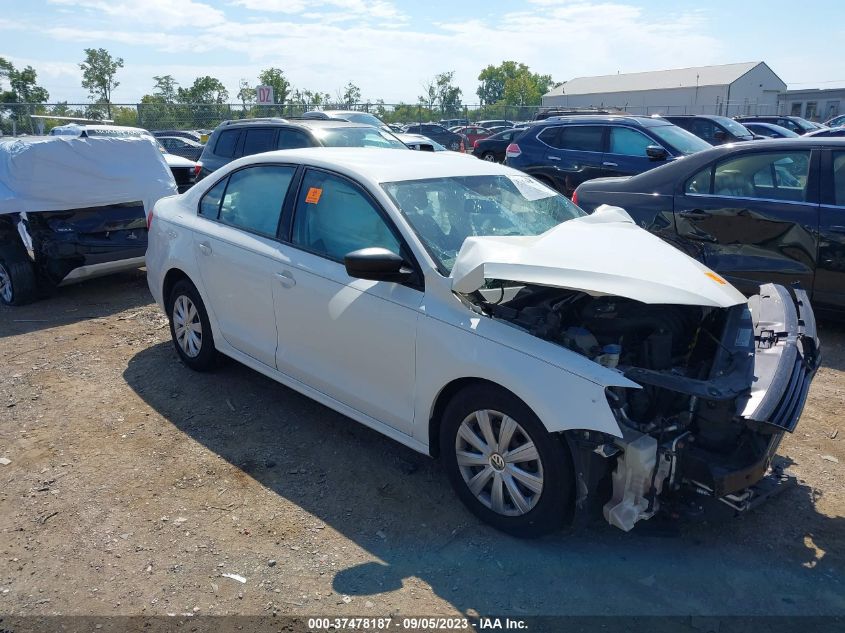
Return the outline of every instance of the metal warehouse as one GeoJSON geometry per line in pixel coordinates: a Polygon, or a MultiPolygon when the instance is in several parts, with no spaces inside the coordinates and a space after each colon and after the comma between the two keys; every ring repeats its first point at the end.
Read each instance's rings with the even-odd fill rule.
{"type": "Polygon", "coordinates": [[[557,86],[542,97],[542,105],[548,107],[581,108],[618,108],[634,114],[715,114],[729,116],[745,114],[777,114],[778,94],[786,90],[785,82],[764,62],[747,62],[666,70],[574,78],[557,86]]]}

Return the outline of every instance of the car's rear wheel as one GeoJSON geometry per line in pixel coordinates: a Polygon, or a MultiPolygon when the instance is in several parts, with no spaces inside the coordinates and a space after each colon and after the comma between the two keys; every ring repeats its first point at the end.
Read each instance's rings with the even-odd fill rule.
{"type": "Polygon", "coordinates": [[[189,367],[197,371],[206,371],[215,366],[217,354],[207,313],[199,293],[193,284],[184,279],[177,282],[172,289],[168,304],[168,312],[171,334],[176,350],[182,361],[189,367]]]}
{"type": "Polygon", "coordinates": [[[35,271],[30,261],[24,257],[10,250],[4,249],[0,251],[0,303],[17,306],[30,303],[38,297],[38,287],[35,271]]]}
{"type": "Polygon", "coordinates": [[[495,156],[493,152],[484,152],[482,155],[482,160],[489,162],[496,162],[496,160],[495,156]]]}
{"type": "Polygon", "coordinates": [[[446,408],[441,426],[440,443],[441,455],[451,483],[459,497],[475,515],[498,529],[516,536],[535,537],[559,529],[563,524],[571,503],[573,486],[571,460],[566,446],[548,432],[530,408],[510,393],[490,385],[477,385],[468,388],[456,395],[446,408]]]}

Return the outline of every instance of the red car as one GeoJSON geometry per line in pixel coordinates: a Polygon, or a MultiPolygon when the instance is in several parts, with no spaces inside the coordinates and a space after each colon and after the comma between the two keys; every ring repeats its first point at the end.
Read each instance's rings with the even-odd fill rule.
{"type": "Polygon", "coordinates": [[[474,145],[475,141],[486,138],[492,135],[491,131],[483,127],[477,126],[461,126],[463,127],[454,128],[452,131],[465,136],[468,141],[468,149],[474,145]]]}

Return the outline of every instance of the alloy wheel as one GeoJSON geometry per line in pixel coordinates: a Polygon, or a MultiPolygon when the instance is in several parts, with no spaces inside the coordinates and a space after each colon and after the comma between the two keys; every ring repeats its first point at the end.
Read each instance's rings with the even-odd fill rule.
{"type": "Polygon", "coordinates": [[[176,340],[182,351],[189,357],[194,358],[198,356],[202,348],[202,325],[198,311],[192,300],[184,295],[179,295],[174,303],[173,312],[173,327],[176,340]]]}
{"type": "Polygon", "coordinates": [[[7,303],[11,303],[13,296],[13,290],[11,277],[8,271],[4,265],[0,262],[0,297],[2,297],[3,301],[7,303]]]}
{"type": "Polygon", "coordinates": [[[527,433],[519,423],[507,415],[493,410],[485,409],[475,411],[465,418],[458,429],[455,442],[457,464],[464,481],[471,492],[482,504],[499,514],[507,516],[520,516],[529,512],[539,501],[543,488],[543,465],[536,447],[527,433]]]}

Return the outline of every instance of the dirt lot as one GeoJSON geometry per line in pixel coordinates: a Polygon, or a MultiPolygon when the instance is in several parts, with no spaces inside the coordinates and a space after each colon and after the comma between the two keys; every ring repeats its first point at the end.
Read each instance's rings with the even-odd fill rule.
{"type": "Polygon", "coordinates": [[[802,482],[747,516],[686,527],[678,537],[658,537],[639,530],[626,534],[602,524],[587,532],[565,532],[537,541],[515,541],[480,524],[457,502],[437,464],[231,361],[213,374],[196,375],[178,363],[164,318],[153,304],[140,271],[63,289],[55,297],[24,308],[0,310],[0,455],[11,462],[0,466],[0,613],[13,614],[354,614],[358,615],[415,614],[845,614],[845,325],[822,325],[824,361],[797,432],[786,439],[780,451],[802,482]],[[228,573],[243,575],[245,583],[222,576],[228,573]]]}

